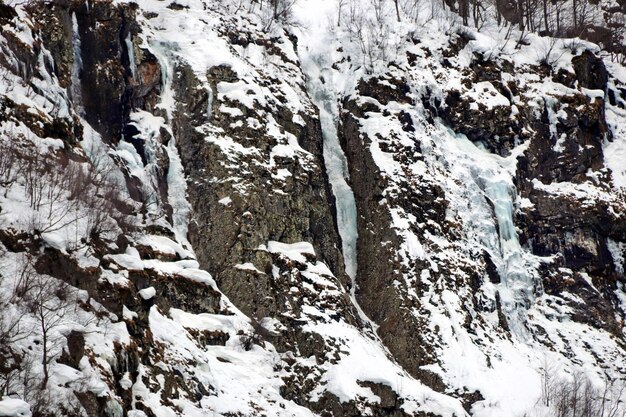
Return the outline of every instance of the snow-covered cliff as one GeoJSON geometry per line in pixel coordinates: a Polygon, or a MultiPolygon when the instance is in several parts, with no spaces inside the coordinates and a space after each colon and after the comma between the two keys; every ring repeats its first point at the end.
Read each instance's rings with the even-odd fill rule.
{"type": "Polygon", "coordinates": [[[591,416],[623,411],[626,366],[624,257],[626,249],[626,71],[596,45],[577,39],[555,39],[504,27],[487,18],[479,30],[463,25],[458,13],[437,2],[307,0],[270,2],[191,0],[67,1],[0,4],[0,415],[127,416],[467,416],[591,416]],[[281,15],[271,5],[288,8],[281,15]]]}

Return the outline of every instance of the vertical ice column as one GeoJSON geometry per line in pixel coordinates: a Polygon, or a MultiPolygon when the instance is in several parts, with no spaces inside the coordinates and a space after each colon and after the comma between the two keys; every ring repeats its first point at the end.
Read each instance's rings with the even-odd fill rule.
{"type": "MultiPolygon", "coordinates": [[[[357,259],[356,252],[357,230],[356,205],[353,193],[347,182],[349,177],[346,158],[340,145],[337,133],[337,127],[338,111],[334,96],[325,90],[325,86],[319,78],[322,74],[317,74],[316,79],[309,78],[309,91],[313,100],[319,109],[323,140],[324,163],[336,202],[337,216],[337,222],[340,236],[342,240],[342,247],[346,272],[354,280],[357,270],[357,259]]],[[[314,61],[318,68],[322,68],[323,64],[314,61]]]]}
{"type": "Polygon", "coordinates": [[[207,89],[208,96],[207,101],[208,101],[207,106],[207,118],[210,122],[211,121],[212,117],[213,95],[213,91],[210,85],[207,89]]]}
{"type": "Polygon", "coordinates": [[[526,332],[522,323],[525,312],[533,297],[533,286],[532,277],[528,270],[522,254],[522,249],[519,242],[513,218],[514,208],[513,204],[515,193],[509,178],[502,178],[502,174],[488,171],[490,177],[483,177],[484,183],[484,190],[493,205],[494,214],[496,219],[499,235],[500,250],[502,261],[499,272],[503,286],[500,292],[504,310],[509,320],[509,324],[514,333],[523,338],[526,332]]]}
{"type": "Polygon", "coordinates": [[[168,123],[171,123],[172,119],[173,111],[175,107],[175,99],[172,84],[173,79],[172,74],[174,73],[172,64],[170,63],[169,56],[169,52],[167,48],[167,44],[158,41],[156,42],[151,42],[149,48],[151,53],[154,54],[158,61],[161,71],[162,83],[163,87],[160,96],[160,103],[156,106],[166,111],[168,123]]]}
{"type": "Polygon", "coordinates": [[[129,64],[133,78],[137,81],[137,70],[135,57],[134,50],[134,44],[133,46],[130,31],[125,39],[125,45],[126,45],[129,62],[129,64]]]}
{"type": "Polygon", "coordinates": [[[338,109],[335,96],[328,88],[329,83],[323,81],[323,68],[328,68],[323,56],[313,56],[303,60],[303,68],[307,76],[307,87],[312,100],[319,110],[323,141],[323,149],[324,163],[335,200],[337,215],[337,224],[342,243],[342,249],[346,272],[351,279],[352,286],[350,292],[351,300],[359,316],[364,323],[368,323],[370,328],[375,332],[378,326],[368,318],[356,300],[357,248],[357,240],[358,236],[356,203],[353,192],[348,183],[349,176],[347,159],[339,142],[337,133],[338,109]]]}
{"type": "MultiPolygon", "coordinates": [[[[150,44],[150,52],[155,55],[161,69],[162,87],[158,106],[166,111],[167,117],[165,125],[170,134],[171,138],[166,148],[169,161],[169,167],[167,176],[168,190],[168,202],[173,209],[172,221],[176,239],[180,243],[187,249],[191,249],[191,244],[187,241],[188,225],[192,210],[191,206],[187,199],[187,184],[181,159],[177,146],[176,137],[172,129],[173,113],[175,106],[174,89],[172,85],[174,68],[167,45],[157,41],[150,44]]],[[[211,118],[212,92],[209,87],[209,104],[207,110],[207,117],[211,118]]]]}
{"type": "Polygon", "coordinates": [[[81,39],[76,14],[72,12],[72,27],[73,31],[72,35],[73,51],[73,61],[71,82],[70,91],[70,96],[76,112],[81,116],[83,116],[82,90],[81,87],[80,74],[83,68],[81,52],[81,39]]]}

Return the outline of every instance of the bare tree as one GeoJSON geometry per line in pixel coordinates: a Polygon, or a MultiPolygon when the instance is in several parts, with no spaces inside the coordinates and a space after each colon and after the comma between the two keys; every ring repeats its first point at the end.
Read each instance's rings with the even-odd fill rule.
{"type": "Polygon", "coordinates": [[[5,187],[5,197],[11,185],[17,180],[18,168],[18,155],[16,141],[14,137],[9,136],[4,141],[0,142],[0,187],[5,187]]]}
{"type": "Polygon", "coordinates": [[[62,341],[62,337],[54,334],[55,330],[66,322],[66,317],[70,309],[71,303],[72,290],[70,286],[59,280],[40,274],[35,274],[32,278],[33,282],[28,293],[23,297],[30,313],[33,314],[38,324],[38,330],[41,337],[41,363],[43,370],[43,377],[41,381],[41,387],[45,388],[49,379],[49,364],[54,358],[56,351],[62,341]]]}
{"type": "Polygon", "coordinates": [[[34,415],[45,415],[51,404],[50,391],[41,385],[40,379],[35,367],[36,363],[36,359],[33,355],[25,354],[21,364],[19,379],[12,388],[11,393],[19,395],[24,401],[28,402],[34,415]]]}
{"type": "Polygon", "coordinates": [[[556,364],[550,361],[548,357],[545,354],[542,359],[540,370],[541,378],[541,399],[543,404],[549,407],[551,405],[554,389],[555,381],[555,377],[557,369],[556,364]]]}
{"type": "Polygon", "coordinates": [[[601,385],[597,386],[584,374],[579,371],[573,373],[570,378],[559,377],[559,368],[544,356],[540,369],[541,381],[541,395],[540,400],[541,404],[549,409],[552,417],[626,417],[626,405],[623,399],[626,392],[626,380],[616,380],[605,377],[601,385]]]}
{"type": "Polygon", "coordinates": [[[422,0],[405,0],[401,5],[402,12],[406,18],[412,21],[417,23],[420,13],[420,8],[422,5],[422,0]]]}
{"type": "MultiPolygon", "coordinates": [[[[259,4],[261,14],[261,18],[263,25],[263,31],[268,32],[276,25],[292,25],[296,23],[293,16],[293,7],[297,0],[267,0],[267,7],[263,7],[263,1],[261,0],[259,4]]],[[[251,4],[251,9],[254,7],[253,2],[251,4]]]]}
{"type": "Polygon", "coordinates": [[[347,4],[347,0],[340,0],[338,1],[337,12],[337,27],[340,27],[341,25],[342,10],[345,5],[347,4]]]}
{"type": "Polygon", "coordinates": [[[401,21],[400,10],[398,2],[398,0],[393,0],[394,2],[396,14],[397,21],[399,22],[401,21]]]}
{"type": "MultiPolygon", "coordinates": [[[[10,301],[9,297],[0,292],[0,397],[5,396],[10,394],[11,387],[15,384],[19,376],[23,359],[23,355],[14,349],[14,344],[28,336],[28,332],[24,331],[22,325],[21,315],[17,314],[14,307],[10,301]]],[[[4,282],[4,278],[0,273],[0,287],[4,282]]],[[[4,254],[0,250],[0,258],[4,254]]]]}

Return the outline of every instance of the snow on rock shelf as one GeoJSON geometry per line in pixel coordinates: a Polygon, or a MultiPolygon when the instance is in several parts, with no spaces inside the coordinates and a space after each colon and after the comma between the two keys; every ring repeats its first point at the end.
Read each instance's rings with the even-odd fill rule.
{"type": "Polygon", "coordinates": [[[0,416],[7,417],[29,417],[32,415],[31,413],[29,404],[22,400],[9,398],[3,398],[0,402],[0,416]]]}

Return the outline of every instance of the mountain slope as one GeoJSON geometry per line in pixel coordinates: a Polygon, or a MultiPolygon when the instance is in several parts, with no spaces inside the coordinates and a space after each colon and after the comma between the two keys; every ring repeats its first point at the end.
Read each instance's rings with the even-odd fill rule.
{"type": "Polygon", "coordinates": [[[2,139],[0,217],[2,312],[0,367],[1,411],[15,416],[26,401],[34,415],[146,416],[257,415],[494,416],[551,415],[545,391],[575,378],[607,392],[605,404],[617,405],[626,367],[624,331],[625,170],[620,158],[626,154],[626,70],[604,59],[596,45],[527,35],[524,44],[507,41],[513,36],[488,25],[479,32],[457,24],[455,13],[445,10],[436,18],[397,19],[391,2],[339,9],[337,1],[296,2],[288,19],[275,19],[263,5],[198,0],[141,2],[79,1],[2,6],[2,139]]]}

